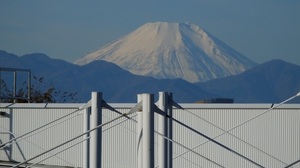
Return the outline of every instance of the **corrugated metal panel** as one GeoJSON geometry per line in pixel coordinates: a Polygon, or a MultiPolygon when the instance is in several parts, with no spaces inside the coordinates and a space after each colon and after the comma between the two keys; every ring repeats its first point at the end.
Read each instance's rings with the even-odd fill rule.
{"type": "MultiPolygon", "coordinates": [[[[276,109],[261,116],[230,131],[235,137],[229,134],[225,134],[215,139],[221,143],[256,162],[266,167],[282,167],[295,161],[300,159],[299,145],[300,141],[299,131],[300,125],[299,118],[300,116],[299,105],[297,110],[293,108],[285,109],[276,109]]],[[[174,118],[188,124],[193,128],[206,135],[213,138],[222,133],[221,129],[226,130],[234,127],[267,109],[257,109],[254,104],[248,109],[231,108],[202,109],[200,105],[198,109],[175,110],[174,114],[174,118]],[[207,121],[211,122],[213,124],[209,124],[207,121]]],[[[174,124],[174,140],[182,143],[191,148],[197,147],[196,150],[208,158],[226,167],[254,167],[256,166],[244,159],[211,142],[207,143],[203,143],[206,141],[201,136],[194,133],[178,124],[174,124]]],[[[188,160],[195,165],[201,165],[204,167],[216,167],[213,165],[209,165],[205,159],[194,160],[192,156],[186,154],[175,159],[174,162],[178,163],[182,160],[188,160]],[[180,159],[179,162],[175,160],[180,159]]],[[[184,151],[179,147],[174,147],[174,153],[181,153],[184,151]]]]}
{"type": "MultiPolygon", "coordinates": [[[[59,121],[57,125],[53,124],[48,125],[50,128],[46,129],[47,127],[43,128],[33,135],[23,139],[19,141],[11,146],[10,150],[12,154],[12,160],[21,161],[31,158],[62,143],[83,132],[82,125],[83,118],[79,111],[59,121]]],[[[9,116],[4,119],[3,123],[1,119],[1,126],[2,130],[13,132],[15,136],[21,135],[37,128],[58,118],[67,114],[75,111],[77,109],[62,109],[28,108],[23,109],[18,107],[19,108],[10,108],[9,116]]],[[[55,165],[70,166],[82,166],[81,152],[82,154],[82,146],[76,146],[62,153],[43,162],[43,164],[55,165]]],[[[80,137],[79,139],[69,144],[52,151],[51,153],[55,153],[79,141],[80,137]]],[[[44,158],[49,156],[49,153],[30,162],[34,163],[44,158]]],[[[4,160],[8,157],[2,157],[4,160]]],[[[1,135],[1,140],[3,141],[1,135]]]]}
{"type": "MultiPolygon", "coordinates": [[[[102,162],[103,167],[112,168],[134,168],[137,162],[136,159],[136,124],[134,114],[129,116],[134,118],[131,120],[127,118],[122,118],[102,128],[103,134],[102,133],[103,138],[102,142],[103,146],[103,164],[102,162]]],[[[103,110],[103,123],[104,123],[119,116],[116,112],[109,111],[107,110],[103,110]]],[[[131,109],[117,109],[119,112],[124,113],[129,111],[131,109]]]]}
{"type": "MultiPolygon", "coordinates": [[[[288,104],[264,114],[230,131],[231,135],[227,133],[223,135],[224,130],[228,130],[261,113],[271,106],[268,104],[212,104],[180,104],[186,110],[176,109],[173,110],[174,118],[200,132],[212,138],[218,136],[215,140],[248,158],[266,167],[281,168],[300,159],[300,105],[288,104]]],[[[135,168],[137,163],[136,148],[136,125],[135,121],[123,118],[103,127],[102,154],[103,154],[102,163],[103,167],[107,168],[111,167],[115,168],[122,167],[135,168]]],[[[83,117],[81,114],[69,120],[24,140],[13,146],[12,155],[15,160],[20,161],[34,156],[43,151],[75,137],[83,132],[83,117]]],[[[5,108],[0,109],[12,114],[12,122],[6,117],[0,117],[0,132],[11,131],[19,135],[57,118],[73,111],[81,105],[73,105],[68,108],[60,104],[58,108],[52,105],[47,108],[28,107],[22,108],[23,105],[12,105],[9,109],[5,108]]],[[[225,167],[239,168],[240,167],[247,168],[258,167],[237,155],[211,142],[189,129],[177,123],[173,123],[173,140],[187,147],[194,150],[205,157],[225,167]]],[[[181,146],[174,144],[174,157],[174,168],[196,168],[200,167],[211,168],[218,167],[216,164],[193,153],[188,151],[181,146]]],[[[45,164],[49,164],[82,166],[82,145],[79,145],[63,153],[44,162],[45,164]]],[[[107,109],[103,109],[103,123],[119,116],[120,115],[107,109]]],[[[121,112],[127,112],[136,104],[109,104],[121,112]]],[[[0,141],[6,141],[10,137],[5,134],[0,134],[0,141]]],[[[4,151],[0,151],[0,159],[6,160],[7,156],[4,151]]],[[[155,152],[159,144],[155,141],[155,152]]],[[[296,164],[293,168],[300,168],[300,164],[296,164]]],[[[155,130],[157,127],[157,119],[155,122],[155,130]]],[[[134,120],[136,114],[132,114],[134,120]]],[[[158,159],[156,154],[155,163],[158,159]]],[[[156,140],[158,135],[154,134],[156,140]]]]}
{"type": "MultiPolygon", "coordinates": [[[[0,111],[7,113],[4,115],[6,116],[0,116],[0,143],[3,143],[9,141],[12,137],[13,136],[11,131],[10,130],[11,125],[10,124],[8,117],[9,111],[11,110],[7,109],[1,109],[0,107],[0,111]]],[[[9,159],[10,155],[11,152],[10,152],[9,148],[5,148],[5,150],[0,150],[0,158],[2,159],[4,158],[9,159]]]]}

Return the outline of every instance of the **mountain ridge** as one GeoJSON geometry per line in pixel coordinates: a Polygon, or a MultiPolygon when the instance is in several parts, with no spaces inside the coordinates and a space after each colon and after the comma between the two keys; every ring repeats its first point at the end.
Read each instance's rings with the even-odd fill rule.
{"type": "Polygon", "coordinates": [[[300,66],[277,59],[276,59],[261,64],[240,74],[235,75],[228,77],[216,79],[202,83],[197,83],[197,85],[202,87],[205,90],[211,93],[221,95],[225,97],[235,97],[235,102],[244,103],[250,103],[261,102],[276,103],[280,102],[296,94],[300,91],[300,80],[299,76],[300,72],[300,66]]]}
{"type": "Polygon", "coordinates": [[[168,79],[180,78],[192,82],[204,81],[239,73],[256,65],[255,63],[227,45],[206,32],[198,26],[191,23],[177,23],[156,22],[152,23],[146,23],[132,32],[113,42],[108,44],[92,53],[89,54],[82,58],[75,61],[75,64],[82,65],[97,60],[103,60],[117,64],[122,68],[134,74],[146,76],[151,76],[160,79],[170,78],[168,79]]]}
{"type": "MultiPolygon", "coordinates": [[[[235,75],[199,83],[190,83],[180,79],[157,79],[150,77],[136,75],[124,70],[117,65],[109,62],[101,61],[96,61],[90,64],[81,66],[69,63],[65,61],[51,58],[42,54],[41,56],[45,63],[37,62],[40,58],[38,53],[33,56],[29,53],[25,58],[1,51],[0,52],[0,67],[17,68],[24,68],[32,70],[32,75],[45,78],[46,81],[60,90],[78,94],[81,102],[87,102],[90,98],[90,92],[95,91],[99,91],[103,92],[104,98],[107,102],[130,103],[136,102],[136,94],[145,93],[153,93],[157,94],[160,91],[167,91],[173,93],[174,100],[180,103],[193,103],[199,100],[214,98],[233,98],[235,103],[278,103],[296,94],[300,91],[300,81],[299,77],[300,71],[300,66],[280,60],[272,60],[261,64],[240,74],[235,75]]],[[[299,98],[292,102],[300,102],[299,98]]]]}
{"type": "Polygon", "coordinates": [[[65,91],[72,93],[78,93],[79,101],[84,102],[88,101],[90,98],[90,93],[93,91],[99,91],[103,92],[104,97],[107,102],[116,102],[121,103],[136,102],[136,94],[145,93],[157,93],[160,91],[165,91],[174,92],[172,93],[178,97],[174,98],[174,99],[180,102],[193,102],[197,100],[215,96],[201,89],[200,87],[190,83],[181,79],[157,79],[150,77],[135,75],[121,68],[117,65],[106,61],[95,61],[89,64],[81,66],[57,59],[53,59],[40,53],[40,59],[37,53],[19,57],[5,57],[0,54],[0,67],[31,69],[33,75],[39,77],[44,77],[45,83],[52,85],[58,90],[65,91]]]}

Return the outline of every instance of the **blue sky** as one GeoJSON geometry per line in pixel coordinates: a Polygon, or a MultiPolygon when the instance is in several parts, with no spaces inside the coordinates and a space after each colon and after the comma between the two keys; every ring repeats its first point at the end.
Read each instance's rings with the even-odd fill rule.
{"type": "Polygon", "coordinates": [[[146,23],[159,21],[172,22],[193,22],[254,61],[260,63],[275,59],[280,59],[300,65],[300,0],[147,0],[69,0],[0,0],[0,49],[19,55],[37,52],[44,53],[51,57],[66,60],[71,62],[121,37],[146,23]]]}

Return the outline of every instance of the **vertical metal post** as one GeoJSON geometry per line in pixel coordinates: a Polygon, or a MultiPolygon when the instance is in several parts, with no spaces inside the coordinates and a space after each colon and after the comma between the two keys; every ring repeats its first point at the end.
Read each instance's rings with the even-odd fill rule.
{"type": "MultiPolygon", "coordinates": [[[[167,168],[167,141],[164,137],[160,136],[158,136],[158,167],[161,168],[167,168]]],[[[158,128],[157,128],[159,133],[167,137],[167,120],[165,115],[160,115],[158,115],[158,128]]],[[[158,105],[159,109],[163,111],[165,113],[163,114],[167,114],[168,100],[168,96],[166,92],[159,92],[159,100],[158,105]]]]}
{"type": "MultiPolygon", "coordinates": [[[[90,164],[90,168],[101,168],[102,158],[101,154],[102,152],[102,146],[101,148],[102,142],[102,129],[101,127],[91,132],[90,133],[90,164]]],[[[95,128],[102,123],[102,109],[101,105],[102,99],[102,93],[96,92],[92,92],[91,106],[90,125],[90,129],[94,129],[95,128]]]]}
{"type": "Polygon", "coordinates": [[[29,70],[28,73],[28,90],[27,88],[28,94],[27,93],[28,98],[28,103],[30,103],[31,97],[31,70],[29,70]]]}
{"type": "MultiPolygon", "coordinates": [[[[15,139],[14,133],[13,135],[14,128],[15,130],[14,125],[15,125],[14,122],[16,120],[12,120],[14,119],[14,115],[13,111],[15,111],[11,108],[12,109],[9,109],[9,133],[10,131],[9,137],[9,141],[13,139],[14,137],[15,139]]],[[[18,146],[16,145],[10,145],[8,151],[8,157],[9,161],[12,161],[13,159],[13,155],[15,150],[14,148],[18,146]]]]}
{"type": "Polygon", "coordinates": [[[13,90],[13,102],[16,103],[17,102],[16,95],[16,82],[17,78],[16,80],[17,76],[17,73],[18,72],[14,71],[14,77],[13,90]]]}
{"type": "MultiPolygon", "coordinates": [[[[142,165],[143,161],[142,163],[143,157],[142,158],[143,148],[143,143],[142,139],[143,133],[142,134],[143,128],[143,116],[142,109],[137,111],[137,125],[136,130],[137,134],[136,136],[137,140],[136,138],[137,146],[137,168],[142,168],[142,165]]],[[[142,94],[138,94],[137,97],[137,102],[138,104],[141,100],[142,102],[142,94]]]]}
{"type": "Polygon", "coordinates": [[[154,98],[153,94],[143,94],[143,139],[142,137],[143,143],[143,167],[141,168],[154,168],[154,98]]]}
{"type": "MultiPolygon", "coordinates": [[[[173,107],[172,107],[173,95],[172,93],[168,93],[168,98],[167,117],[168,115],[166,128],[167,132],[167,136],[169,139],[173,139],[173,123],[171,118],[173,117],[173,113],[172,111],[173,107]]],[[[167,164],[167,168],[173,168],[173,143],[170,141],[168,141],[167,144],[167,160],[168,158],[167,164]]]]}
{"type": "MultiPolygon", "coordinates": [[[[89,139],[88,139],[82,143],[83,147],[83,168],[89,168],[89,139]]],[[[89,119],[90,113],[90,108],[87,108],[83,110],[83,132],[88,132],[86,131],[90,130],[90,117],[89,119]]],[[[85,139],[89,137],[89,133],[83,136],[83,139],[85,139]]]]}

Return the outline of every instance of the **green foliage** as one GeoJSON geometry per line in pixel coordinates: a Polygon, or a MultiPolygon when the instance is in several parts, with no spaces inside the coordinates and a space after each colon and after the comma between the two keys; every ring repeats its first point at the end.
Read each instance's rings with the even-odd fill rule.
{"type": "MultiPolygon", "coordinates": [[[[51,86],[47,86],[44,81],[44,77],[39,77],[33,76],[33,81],[31,86],[30,103],[56,103],[73,102],[78,102],[78,101],[77,97],[76,99],[77,93],[70,93],[65,91],[63,92],[59,90],[56,89],[53,85],[51,86]]],[[[23,99],[28,97],[28,86],[26,86],[27,82],[23,82],[21,87],[16,91],[16,99],[13,99],[13,90],[8,88],[7,83],[6,85],[5,81],[1,80],[0,82],[1,92],[1,97],[5,97],[6,98],[0,101],[10,103],[14,102],[21,103],[28,103],[28,99],[23,99]]]]}

